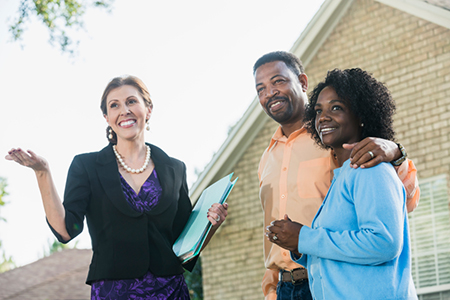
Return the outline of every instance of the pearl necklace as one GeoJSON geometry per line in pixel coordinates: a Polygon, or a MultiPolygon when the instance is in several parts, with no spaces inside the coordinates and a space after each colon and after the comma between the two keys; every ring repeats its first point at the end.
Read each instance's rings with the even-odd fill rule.
{"type": "Polygon", "coordinates": [[[116,145],[113,145],[113,150],[118,161],[125,170],[130,173],[137,174],[144,172],[144,171],[147,167],[149,163],[151,155],[151,150],[149,146],[147,144],[146,146],[147,148],[145,161],[143,166],[139,169],[133,169],[126,165],[121,156],[116,149],[116,145]]]}

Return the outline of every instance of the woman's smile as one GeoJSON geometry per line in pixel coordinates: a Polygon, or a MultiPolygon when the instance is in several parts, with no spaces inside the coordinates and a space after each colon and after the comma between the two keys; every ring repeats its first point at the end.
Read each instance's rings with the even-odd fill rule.
{"type": "Polygon", "coordinates": [[[126,120],[119,122],[119,126],[123,128],[127,128],[132,127],[135,123],[136,125],[136,120],[132,119],[127,119],[129,120],[126,120]]]}
{"type": "Polygon", "coordinates": [[[108,105],[106,118],[113,131],[117,134],[117,139],[133,140],[137,138],[143,139],[144,129],[146,122],[150,116],[151,109],[145,106],[145,102],[137,89],[133,86],[127,85],[123,85],[123,86],[113,89],[107,97],[107,101],[108,105]]]}
{"type": "Polygon", "coordinates": [[[339,98],[333,87],[329,86],[323,89],[319,95],[315,108],[316,114],[316,129],[323,144],[332,147],[336,152],[336,149],[341,148],[343,143],[357,142],[360,138],[360,123],[358,119],[351,111],[347,102],[339,98]]]}

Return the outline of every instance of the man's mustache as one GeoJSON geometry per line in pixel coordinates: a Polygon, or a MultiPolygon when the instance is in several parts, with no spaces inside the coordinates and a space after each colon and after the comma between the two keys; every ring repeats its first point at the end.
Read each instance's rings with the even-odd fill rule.
{"type": "Polygon", "coordinates": [[[288,101],[290,100],[286,97],[280,96],[276,96],[272,98],[267,102],[266,107],[266,109],[269,110],[271,105],[275,102],[278,101],[288,101]]]}

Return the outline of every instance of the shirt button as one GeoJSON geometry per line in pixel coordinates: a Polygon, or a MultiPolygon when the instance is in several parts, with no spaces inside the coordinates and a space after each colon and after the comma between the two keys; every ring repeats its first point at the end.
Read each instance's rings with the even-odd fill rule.
{"type": "Polygon", "coordinates": [[[284,199],[285,197],[284,193],[282,196],[281,194],[281,198],[284,199]]]}

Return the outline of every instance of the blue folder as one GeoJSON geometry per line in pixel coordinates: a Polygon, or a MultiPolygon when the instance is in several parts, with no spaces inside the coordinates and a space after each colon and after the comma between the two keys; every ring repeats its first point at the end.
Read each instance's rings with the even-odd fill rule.
{"type": "Polygon", "coordinates": [[[234,186],[238,178],[231,182],[232,173],[231,173],[208,187],[203,191],[195,205],[185,226],[182,232],[173,245],[173,251],[183,263],[188,261],[198,255],[209,232],[212,226],[207,217],[208,210],[212,204],[217,203],[223,204],[234,186]]]}

